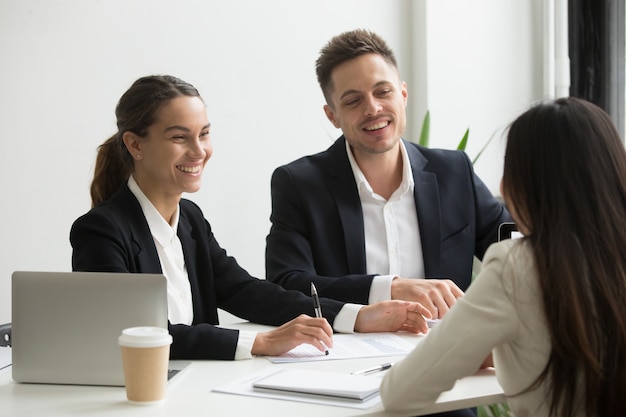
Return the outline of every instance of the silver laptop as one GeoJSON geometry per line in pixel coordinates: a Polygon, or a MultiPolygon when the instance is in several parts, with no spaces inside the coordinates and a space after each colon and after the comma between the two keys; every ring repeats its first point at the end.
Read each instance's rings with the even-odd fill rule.
{"type": "MultiPolygon", "coordinates": [[[[12,274],[12,364],[13,379],[18,382],[64,384],[124,386],[120,349],[116,341],[123,329],[136,326],[155,326],[167,328],[167,297],[165,276],[158,274],[102,273],[86,272],[39,272],[17,271],[12,274]]],[[[175,367],[186,364],[173,360],[175,367]]]]}

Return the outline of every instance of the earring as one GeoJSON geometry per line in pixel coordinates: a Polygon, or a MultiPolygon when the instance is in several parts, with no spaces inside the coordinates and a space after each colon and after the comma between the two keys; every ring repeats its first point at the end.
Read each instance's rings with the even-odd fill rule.
{"type": "Polygon", "coordinates": [[[142,155],[141,154],[137,154],[136,156],[136,160],[137,158],[138,160],[142,158],[142,155]]]}

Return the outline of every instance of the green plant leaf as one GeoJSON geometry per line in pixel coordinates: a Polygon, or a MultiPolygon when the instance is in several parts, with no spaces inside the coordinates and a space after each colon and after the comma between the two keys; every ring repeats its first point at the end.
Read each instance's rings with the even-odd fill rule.
{"type": "Polygon", "coordinates": [[[429,138],[430,118],[429,111],[427,111],[424,117],[420,134],[419,141],[419,145],[426,147],[428,147],[429,142],[429,138]]]}
{"type": "Polygon", "coordinates": [[[493,132],[489,139],[483,146],[476,156],[472,161],[472,164],[475,164],[478,159],[490,143],[494,138],[496,136],[497,130],[493,132]]]}
{"type": "Polygon", "coordinates": [[[469,133],[469,128],[468,128],[465,133],[458,146],[457,145],[457,150],[465,151],[468,139],[469,133]]]}
{"type": "MultiPolygon", "coordinates": [[[[429,110],[427,110],[423,120],[418,144],[425,147],[429,147],[430,121],[430,114],[429,110]]],[[[488,146],[496,135],[497,131],[494,131],[490,138],[483,146],[476,156],[472,159],[472,164],[476,163],[478,159],[488,146]]],[[[458,145],[457,150],[465,151],[467,144],[469,136],[469,127],[465,133],[458,145]]]]}
{"type": "Polygon", "coordinates": [[[477,407],[478,417],[514,417],[513,413],[507,403],[499,403],[497,404],[485,405],[477,407]]]}

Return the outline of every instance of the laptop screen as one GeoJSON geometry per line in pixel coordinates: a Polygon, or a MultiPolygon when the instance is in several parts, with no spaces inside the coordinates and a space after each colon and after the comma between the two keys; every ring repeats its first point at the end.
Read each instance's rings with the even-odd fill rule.
{"type": "Polygon", "coordinates": [[[123,386],[123,375],[120,350],[116,340],[124,328],[139,326],[155,326],[167,328],[167,301],[165,276],[158,274],[98,273],[90,272],[39,272],[15,271],[12,277],[12,342],[13,380],[21,382],[123,386]]]}

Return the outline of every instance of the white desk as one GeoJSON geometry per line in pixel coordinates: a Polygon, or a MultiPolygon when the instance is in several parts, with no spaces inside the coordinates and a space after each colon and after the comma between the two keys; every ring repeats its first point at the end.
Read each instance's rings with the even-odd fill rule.
{"type": "MultiPolygon", "coordinates": [[[[168,388],[165,402],[158,406],[144,407],[131,405],[126,400],[124,387],[98,387],[15,383],[12,379],[10,367],[0,371],[0,417],[79,416],[120,416],[128,417],[139,416],[183,416],[187,417],[206,416],[216,417],[253,415],[257,417],[272,416],[320,417],[367,416],[402,416],[384,411],[381,405],[364,410],[218,393],[210,392],[214,388],[256,373],[269,366],[277,366],[262,356],[251,360],[235,361],[195,361],[180,375],[173,380],[168,388]]],[[[481,371],[480,374],[459,380],[453,390],[443,393],[436,404],[428,409],[417,410],[410,415],[420,415],[507,401],[492,371],[481,371]]],[[[399,361],[402,357],[341,360],[284,364],[279,366],[350,372],[388,361],[399,361]]],[[[223,326],[261,330],[266,327],[244,323],[223,326]]],[[[405,336],[415,341],[414,336],[405,336]]]]}

